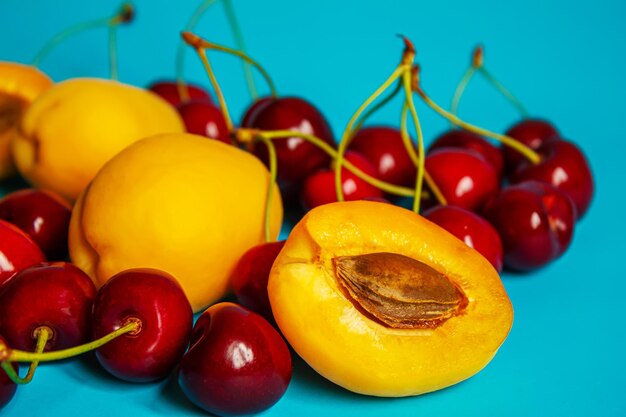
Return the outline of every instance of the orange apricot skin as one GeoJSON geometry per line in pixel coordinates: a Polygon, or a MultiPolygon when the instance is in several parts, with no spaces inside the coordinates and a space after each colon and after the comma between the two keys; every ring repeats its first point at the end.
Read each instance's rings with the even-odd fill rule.
{"type": "MultiPolygon", "coordinates": [[[[2,107],[10,101],[20,106],[22,115],[26,109],[40,94],[51,86],[53,82],[48,76],[35,67],[14,62],[0,61],[0,114],[2,114],[2,107]]],[[[13,175],[16,171],[11,151],[11,142],[17,134],[17,124],[6,128],[2,128],[3,124],[0,119],[0,179],[8,178],[13,175]]]]}
{"type": "Polygon", "coordinates": [[[295,226],[275,262],[270,275],[268,291],[274,317],[283,334],[299,355],[322,376],[353,392],[374,396],[395,397],[417,395],[437,390],[460,382],[479,372],[494,356],[508,334],[513,321],[513,309],[499,276],[491,264],[478,253],[435,224],[412,212],[389,204],[365,201],[328,204],[312,210],[295,226]],[[349,301],[339,287],[333,270],[332,259],[337,256],[351,256],[375,252],[392,252],[411,257],[427,264],[447,276],[467,297],[468,303],[459,313],[433,329],[392,329],[365,316],[349,301]]]}

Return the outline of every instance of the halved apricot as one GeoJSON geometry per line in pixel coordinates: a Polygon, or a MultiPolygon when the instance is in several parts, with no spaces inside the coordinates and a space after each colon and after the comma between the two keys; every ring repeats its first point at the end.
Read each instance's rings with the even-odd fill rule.
{"type": "Polygon", "coordinates": [[[323,205],[309,212],[294,228],[272,268],[268,288],[273,314],[283,334],[301,357],[324,377],[345,388],[358,393],[379,396],[405,396],[422,394],[455,384],[477,373],[491,360],[506,337],[512,324],[513,310],[499,276],[490,263],[477,252],[435,224],[410,211],[384,203],[359,201],[323,205]]]}
{"type": "Polygon", "coordinates": [[[0,62],[0,180],[9,177],[16,171],[11,153],[11,142],[16,135],[18,126],[23,114],[31,103],[45,90],[49,88],[53,83],[49,77],[35,67],[12,62],[0,62]]]}

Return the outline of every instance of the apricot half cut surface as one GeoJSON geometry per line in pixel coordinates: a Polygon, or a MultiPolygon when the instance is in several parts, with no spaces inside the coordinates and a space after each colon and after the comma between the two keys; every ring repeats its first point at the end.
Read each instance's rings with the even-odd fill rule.
{"type": "Polygon", "coordinates": [[[19,135],[13,142],[13,155],[20,174],[36,187],[49,189],[73,202],[103,165],[121,150],[140,139],[162,133],[184,133],[184,125],[176,110],[168,103],[152,92],[115,81],[91,78],[77,78],[58,83],[50,88],[33,103],[23,117],[19,135]]]}
{"type": "Polygon", "coordinates": [[[271,270],[268,288],[273,314],[283,334],[301,357],[322,376],[347,389],[362,394],[391,397],[417,395],[453,385],[477,373],[492,359],[511,328],[513,316],[512,306],[499,277],[492,265],[477,252],[435,224],[410,211],[384,203],[357,201],[324,205],[310,211],[293,229],[271,270]]]}
{"type": "MultiPolygon", "coordinates": [[[[90,276],[98,288],[119,271],[134,268],[155,268],[172,274],[182,286],[195,312],[223,297],[229,289],[229,279],[239,259],[250,248],[264,242],[265,208],[270,175],[260,160],[245,151],[206,137],[188,134],[170,134],[155,136],[136,142],[119,153],[103,167],[77,201],[71,216],[69,235],[69,247],[71,260],[90,276]]],[[[278,188],[274,185],[269,216],[271,238],[277,238],[282,220],[282,204],[278,188]]]]}
{"type": "Polygon", "coordinates": [[[39,95],[53,84],[52,80],[46,75],[35,67],[12,62],[0,62],[0,180],[11,176],[15,172],[15,168],[11,151],[11,143],[17,133],[17,128],[24,113],[29,106],[39,95]]]}

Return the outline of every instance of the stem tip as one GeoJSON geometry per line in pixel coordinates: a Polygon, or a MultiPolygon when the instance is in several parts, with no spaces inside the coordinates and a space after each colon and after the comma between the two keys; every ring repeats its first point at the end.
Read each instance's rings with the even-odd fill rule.
{"type": "Polygon", "coordinates": [[[474,49],[472,56],[472,66],[477,69],[483,67],[484,61],[484,49],[482,45],[477,45],[474,49]]]}
{"type": "Polygon", "coordinates": [[[201,38],[193,33],[188,31],[185,31],[181,32],[182,39],[183,39],[185,43],[196,48],[200,48],[201,47],[203,42],[201,38]]]}
{"type": "Polygon", "coordinates": [[[402,63],[405,64],[411,64],[415,58],[416,52],[414,45],[407,37],[401,34],[396,35],[401,38],[405,44],[405,48],[403,52],[402,59],[402,63]]]}
{"type": "Polygon", "coordinates": [[[128,23],[132,21],[135,16],[135,10],[131,2],[127,3],[124,3],[121,7],[119,11],[116,15],[114,19],[116,23],[128,23]]]}

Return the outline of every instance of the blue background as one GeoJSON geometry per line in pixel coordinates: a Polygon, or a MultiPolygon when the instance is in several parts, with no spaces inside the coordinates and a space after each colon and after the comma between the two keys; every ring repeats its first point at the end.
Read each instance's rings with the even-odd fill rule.
{"type": "MultiPolygon", "coordinates": [[[[502,277],[516,311],[512,332],[493,361],[481,373],[456,386],[420,397],[401,399],[376,399],[352,394],[324,380],[296,358],[294,378],[284,398],[264,415],[318,415],[555,416],[626,416],[624,302],[626,286],[622,271],[624,255],[623,183],[626,149],[623,126],[626,91],[626,3],[618,0],[586,2],[556,1],[318,1],[312,2],[235,0],[235,5],[250,54],[261,61],[276,81],[280,93],[304,96],[321,107],[338,136],[356,107],[386,78],[398,61],[402,45],[394,34],[403,33],[415,42],[422,67],[422,84],[435,100],[447,106],[476,42],[486,45],[486,66],[519,96],[533,114],[551,119],[565,136],[576,141],[589,157],[596,180],[596,195],[590,211],[577,226],[572,246],[562,258],[538,272],[523,276],[506,274],[502,277]]],[[[33,383],[20,389],[12,402],[0,412],[3,416],[134,415],[203,415],[184,398],[173,381],[144,385],[127,384],[110,378],[91,357],[40,367],[33,383]]],[[[136,1],[137,21],[119,31],[120,80],[143,86],[159,78],[173,78],[178,33],[199,2],[189,1],[136,1]]],[[[0,59],[28,63],[47,39],[69,24],[111,14],[118,2],[1,0],[0,9],[0,59]]],[[[66,41],[41,66],[56,80],[79,76],[107,77],[106,31],[101,28],[66,41]]],[[[483,81],[476,79],[470,86],[459,112],[465,119],[500,132],[516,120],[517,112],[483,81]]],[[[212,59],[234,115],[240,114],[249,102],[238,60],[215,53],[212,59]]],[[[206,14],[196,32],[220,43],[234,45],[220,4],[206,14]]],[[[423,106],[418,107],[427,141],[447,127],[447,123],[423,106]]],[[[186,75],[191,80],[208,84],[197,58],[189,50],[186,75]]],[[[377,115],[378,122],[397,123],[399,110],[392,106],[377,115]]]]}

